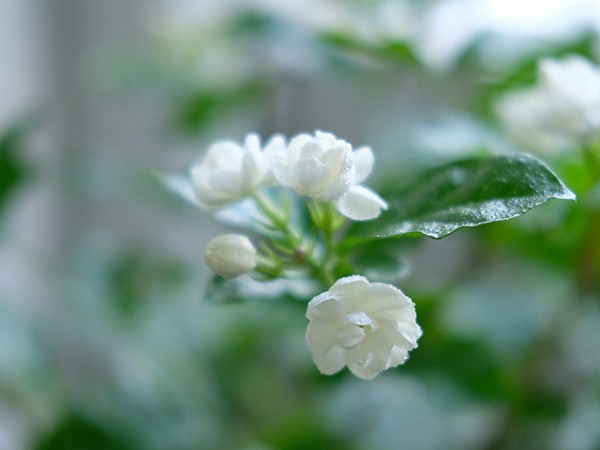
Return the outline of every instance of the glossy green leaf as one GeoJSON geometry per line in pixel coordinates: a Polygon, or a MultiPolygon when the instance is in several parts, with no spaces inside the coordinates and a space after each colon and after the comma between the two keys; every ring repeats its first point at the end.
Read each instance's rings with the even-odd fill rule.
{"type": "Polygon", "coordinates": [[[362,224],[354,230],[352,234],[380,238],[388,238],[414,233],[419,233],[435,238],[441,238],[463,227],[472,227],[492,222],[507,220],[518,216],[552,198],[574,200],[575,196],[545,164],[532,156],[524,154],[511,154],[484,158],[473,158],[454,162],[427,172],[415,182],[401,190],[387,195],[391,208],[377,220],[362,224]]]}

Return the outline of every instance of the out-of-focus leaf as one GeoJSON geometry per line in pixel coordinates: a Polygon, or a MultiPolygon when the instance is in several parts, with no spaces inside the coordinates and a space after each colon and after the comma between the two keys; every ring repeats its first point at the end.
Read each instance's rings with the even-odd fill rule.
{"type": "Polygon", "coordinates": [[[297,301],[308,301],[318,292],[318,288],[314,283],[301,279],[281,279],[273,281],[256,281],[249,276],[245,275],[232,279],[225,278],[215,275],[209,281],[206,288],[204,298],[204,303],[217,304],[235,304],[250,301],[288,300],[297,301]]]}
{"type": "Polygon", "coordinates": [[[413,48],[406,42],[391,40],[382,40],[377,43],[368,42],[357,37],[343,33],[331,33],[323,33],[320,37],[323,43],[333,48],[334,50],[355,53],[359,55],[375,58],[379,60],[407,64],[418,65],[418,59],[415,54],[413,48]]]}
{"type": "Polygon", "coordinates": [[[219,304],[234,304],[243,303],[246,298],[241,290],[240,283],[235,280],[228,279],[218,276],[213,276],[209,281],[206,288],[203,301],[206,303],[219,304]]]}
{"type": "Polygon", "coordinates": [[[247,10],[241,12],[231,23],[227,31],[230,33],[238,35],[243,38],[249,36],[266,34],[274,29],[277,24],[277,19],[265,12],[247,10]]]}
{"type": "Polygon", "coordinates": [[[314,417],[314,413],[310,410],[297,409],[279,417],[263,432],[265,440],[274,448],[286,450],[320,449],[337,450],[348,449],[350,444],[341,437],[332,435],[331,431],[326,428],[322,422],[314,417]]]}
{"type": "Polygon", "coordinates": [[[516,217],[552,198],[573,200],[575,196],[545,164],[530,155],[522,154],[513,154],[482,158],[472,158],[451,163],[427,172],[406,188],[388,195],[389,211],[376,221],[367,222],[356,227],[351,234],[379,238],[390,238],[418,232],[434,238],[442,238],[462,227],[472,227],[488,223],[506,220],[516,217]]]}
{"type": "Polygon", "coordinates": [[[96,425],[88,421],[77,415],[73,414],[68,416],[50,433],[41,440],[36,446],[36,450],[79,450],[83,449],[92,450],[128,450],[132,448],[118,437],[100,428],[96,425]]]}
{"type": "Polygon", "coordinates": [[[24,169],[21,164],[16,155],[21,147],[21,143],[23,131],[21,127],[17,127],[0,136],[0,209],[3,207],[5,202],[15,187],[21,182],[24,177],[24,169]]]}
{"type": "Polygon", "coordinates": [[[108,266],[106,276],[107,285],[112,289],[112,297],[115,305],[125,317],[134,317],[147,302],[154,297],[169,297],[186,279],[187,274],[184,266],[176,261],[170,261],[136,249],[130,249],[119,255],[118,259],[108,266]]]}
{"type": "Polygon", "coordinates": [[[381,282],[396,284],[407,277],[411,270],[409,261],[401,256],[406,249],[414,245],[414,241],[398,240],[393,241],[375,241],[367,246],[362,246],[358,248],[349,256],[350,260],[350,271],[341,272],[335,274],[339,278],[359,273],[370,279],[375,279],[381,282]]]}
{"type": "Polygon", "coordinates": [[[262,80],[251,80],[238,87],[227,90],[211,91],[183,92],[180,99],[176,101],[178,110],[177,115],[177,124],[182,131],[193,132],[197,131],[205,126],[213,119],[222,115],[239,106],[260,98],[268,92],[268,85],[262,80]]]}

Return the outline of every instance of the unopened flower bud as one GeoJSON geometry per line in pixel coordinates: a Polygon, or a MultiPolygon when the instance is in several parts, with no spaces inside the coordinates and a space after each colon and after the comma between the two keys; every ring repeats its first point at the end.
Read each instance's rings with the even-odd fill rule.
{"type": "Polygon", "coordinates": [[[254,269],[256,265],[256,250],[252,243],[246,236],[237,234],[224,234],[214,239],[209,242],[204,255],[205,262],[215,273],[223,277],[232,278],[254,269]]]}

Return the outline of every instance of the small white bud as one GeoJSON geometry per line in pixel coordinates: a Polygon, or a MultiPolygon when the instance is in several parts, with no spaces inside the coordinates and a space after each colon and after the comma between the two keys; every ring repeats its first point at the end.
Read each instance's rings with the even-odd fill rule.
{"type": "Polygon", "coordinates": [[[246,236],[237,234],[224,234],[210,241],[207,246],[204,256],[205,261],[209,268],[222,277],[233,278],[254,269],[256,265],[256,250],[252,243],[246,236]]]}

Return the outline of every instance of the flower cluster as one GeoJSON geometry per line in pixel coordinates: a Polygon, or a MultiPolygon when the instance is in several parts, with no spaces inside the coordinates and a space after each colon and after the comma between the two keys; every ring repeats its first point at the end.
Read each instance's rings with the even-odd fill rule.
{"type": "Polygon", "coordinates": [[[238,234],[224,234],[210,241],[204,255],[206,263],[219,278],[235,278],[250,271],[257,280],[271,280],[285,278],[302,278],[312,280],[328,290],[308,302],[306,340],[316,365],[323,374],[333,374],[346,365],[358,378],[371,379],[382,371],[403,363],[421,335],[412,301],[392,285],[368,281],[355,273],[340,250],[339,231],[347,219],[363,221],[376,218],[388,205],[379,195],[362,184],[374,167],[374,155],[368,146],[354,150],[350,144],[330,133],[317,131],[313,134],[298,134],[287,143],[282,135],[274,135],[262,148],[258,136],[250,134],[242,144],[223,140],[212,145],[201,162],[190,169],[189,190],[170,179],[170,185],[209,211],[219,211],[233,205],[252,206],[253,220],[262,226],[253,229],[261,240],[258,250],[247,236],[238,234]]]}
{"type": "Polygon", "coordinates": [[[368,177],[373,166],[374,157],[369,147],[363,147],[354,151],[349,143],[329,133],[316,131],[314,135],[302,134],[293,137],[287,146],[283,135],[273,136],[262,149],[257,135],[251,133],[242,145],[231,141],[220,141],[211,146],[203,160],[191,169],[192,187],[200,205],[207,209],[218,209],[254,195],[260,188],[276,184],[293,191],[297,194],[323,202],[332,202],[341,214],[354,220],[367,220],[376,218],[388,205],[378,194],[359,184],[368,177]]]}
{"type": "Polygon", "coordinates": [[[581,56],[572,55],[561,59],[543,59],[538,66],[538,83],[533,87],[512,92],[501,98],[496,105],[496,111],[507,131],[518,143],[527,147],[544,150],[559,150],[575,146],[584,146],[600,135],[600,68],[581,56]]]}

